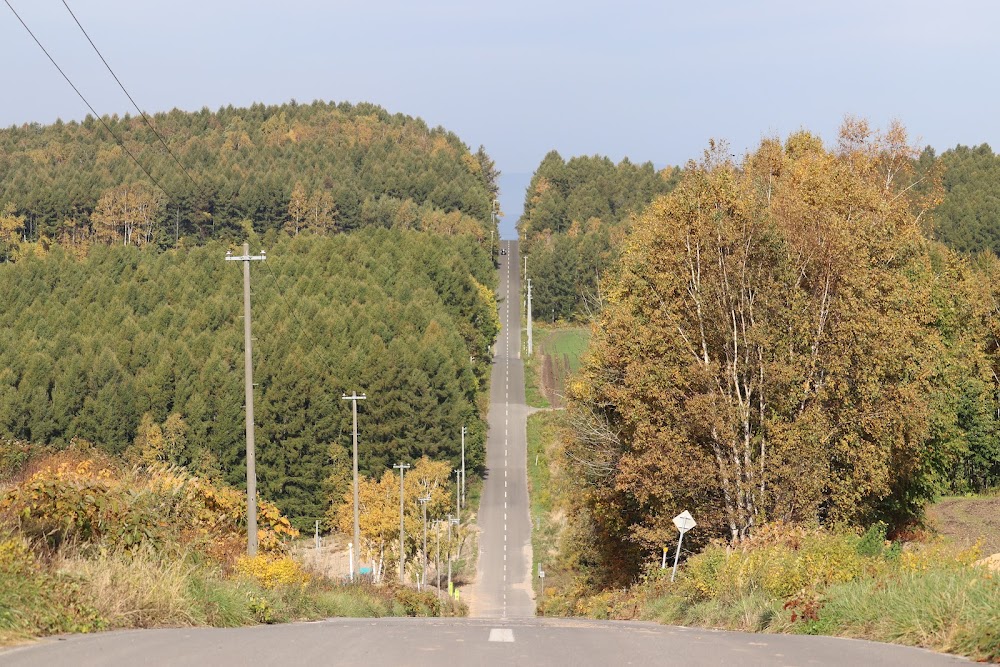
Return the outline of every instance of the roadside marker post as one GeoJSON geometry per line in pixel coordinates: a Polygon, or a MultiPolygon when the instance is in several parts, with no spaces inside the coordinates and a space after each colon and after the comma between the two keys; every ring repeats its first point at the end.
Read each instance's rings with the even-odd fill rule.
{"type": "MultiPolygon", "coordinates": [[[[697,525],[695,520],[689,512],[686,510],[674,517],[673,522],[679,532],[679,537],[677,549],[675,556],[673,568],[671,576],[671,583],[675,579],[680,551],[684,534],[697,525]]],[[[666,557],[666,548],[664,548],[664,562],[666,557]]]]}

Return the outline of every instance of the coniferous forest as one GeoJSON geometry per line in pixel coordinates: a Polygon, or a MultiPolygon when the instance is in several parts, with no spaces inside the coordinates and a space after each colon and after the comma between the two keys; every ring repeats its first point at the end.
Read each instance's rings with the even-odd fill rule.
{"type": "Polygon", "coordinates": [[[239,486],[245,483],[241,264],[224,261],[225,252],[249,238],[253,254],[266,249],[268,259],[252,265],[258,490],[303,526],[323,517],[331,499],[341,500],[351,444],[351,405],[340,394],[366,391],[369,398],[358,406],[361,471],[377,476],[396,461],[428,457],[458,462],[461,426],[468,425],[467,466],[482,469],[489,350],[498,329],[488,220],[497,174],[485,152],[472,153],[453,134],[374,106],[315,103],[156,115],[151,120],[174,154],[158,151],[159,141],[139,118],[104,119],[155,179],[151,181],[95,120],[0,130],[0,343],[0,436],[58,448],[82,439],[127,460],[160,460],[239,486]]]}
{"type": "Polygon", "coordinates": [[[614,246],[626,235],[631,216],[640,212],[654,199],[669,192],[680,178],[680,169],[656,170],[651,163],[635,164],[626,159],[616,165],[609,158],[598,156],[583,156],[565,160],[554,150],[544,157],[532,178],[525,196],[524,212],[518,224],[523,252],[530,255],[534,310],[538,319],[544,321],[578,319],[595,315],[601,306],[600,283],[614,262],[614,246]]]}
{"type": "Polygon", "coordinates": [[[373,226],[420,229],[450,234],[460,232],[489,237],[490,204],[496,192],[496,169],[482,148],[474,154],[452,133],[401,114],[391,115],[377,105],[315,102],[307,105],[255,106],[189,113],[176,110],[151,116],[152,130],[141,117],[88,117],[82,122],[25,125],[0,131],[0,257],[15,257],[25,243],[60,244],[83,251],[92,243],[168,246],[200,243],[210,238],[243,239],[249,227],[262,234],[272,230],[334,232],[373,226]]]}

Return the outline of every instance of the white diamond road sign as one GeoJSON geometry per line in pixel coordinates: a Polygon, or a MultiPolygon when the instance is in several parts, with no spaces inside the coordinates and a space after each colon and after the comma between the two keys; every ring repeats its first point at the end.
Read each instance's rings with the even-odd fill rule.
{"type": "Polygon", "coordinates": [[[696,522],[690,513],[686,510],[673,518],[673,523],[682,534],[696,526],[696,522]]]}

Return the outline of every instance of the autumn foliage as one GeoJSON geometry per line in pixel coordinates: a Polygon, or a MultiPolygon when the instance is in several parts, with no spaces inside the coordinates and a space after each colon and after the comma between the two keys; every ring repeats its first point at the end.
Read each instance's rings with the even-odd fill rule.
{"type": "MultiPolygon", "coordinates": [[[[232,564],[246,545],[246,500],[244,492],[199,478],[181,468],[159,465],[130,468],[92,451],[71,450],[44,457],[30,466],[30,473],[0,495],[0,523],[16,527],[25,538],[54,550],[66,544],[115,550],[164,549],[186,550],[197,549],[226,564],[232,564]]],[[[261,552],[274,554],[283,553],[285,541],[299,534],[273,504],[260,500],[258,514],[258,534],[261,552]]]]}
{"type": "Polygon", "coordinates": [[[567,452],[582,479],[577,509],[592,520],[584,540],[611,560],[638,548],[632,562],[677,537],[669,519],[686,508],[700,521],[691,547],[714,535],[738,542],[769,521],[866,525],[881,519],[894,526],[914,518],[968,445],[960,401],[987,405],[992,370],[989,289],[971,279],[967,265],[920,233],[940,195],[934,172],[916,173],[913,151],[900,125],[878,134],[861,121],[848,120],[833,150],[805,131],[781,141],[768,139],[737,164],[724,146],[713,145],[701,163],[690,164],[674,193],[655,201],[637,221],[623,246],[619,269],[604,291],[606,306],[595,329],[589,361],[569,388],[573,428],[567,452]]]}

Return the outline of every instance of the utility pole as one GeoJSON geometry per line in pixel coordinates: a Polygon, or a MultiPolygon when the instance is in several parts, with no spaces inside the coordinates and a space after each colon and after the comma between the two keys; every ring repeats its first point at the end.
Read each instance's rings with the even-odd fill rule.
{"type": "Polygon", "coordinates": [[[466,479],[465,456],[465,442],[466,428],[463,424],[461,435],[461,494],[462,500],[461,504],[464,508],[466,504],[466,479]]]}
{"type": "Polygon", "coordinates": [[[460,522],[461,509],[460,496],[460,481],[461,469],[455,469],[454,472],[456,476],[456,516],[460,522]]]}
{"type": "Polygon", "coordinates": [[[421,504],[423,517],[423,539],[422,562],[422,585],[426,587],[427,551],[427,504],[431,498],[430,494],[418,498],[418,500],[421,504]]]}
{"type": "Polygon", "coordinates": [[[527,351],[529,356],[533,355],[532,317],[532,288],[531,281],[529,278],[527,282],[527,351]]]}
{"type": "Polygon", "coordinates": [[[252,367],[251,308],[250,277],[250,261],[266,261],[266,252],[262,250],[260,256],[250,256],[249,243],[244,242],[242,256],[233,256],[231,251],[227,251],[225,261],[243,261],[244,287],[245,380],[246,428],[247,490],[247,552],[250,557],[256,556],[258,547],[256,491],[254,415],[252,367]]]}
{"type": "Polygon", "coordinates": [[[441,582],[440,575],[440,526],[442,521],[439,519],[434,521],[433,525],[436,535],[436,555],[435,578],[436,588],[438,592],[438,597],[440,597],[440,586],[441,582]]]}
{"type": "MultiPolygon", "coordinates": [[[[366,394],[357,395],[355,391],[351,396],[342,395],[342,400],[352,400],[353,428],[353,545],[357,552],[357,569],[360,576],[361,551],[360,546],[359,511],[358,453],[357,405],[357,400],[366,400],[366,394]]],[[[355,568],[351,567],[351,579],[354,580],[355,568]]]]}
{"type": "Polygon", "coordinates": [[[453,595],[452,578],[452,549],[451,526],[459,523],[458,519],[449,514],[448,517],[448,534],[447,543],[448,551],[447,555],[448,565],[448,589],[449,595],[453,595]]]}
{"type": "Polygon", "coordinates": [[[404,488],[403,484],[404,478],[404,470],[412,467],[408,464],[396,464],[392,467],[400,470],[400,551],[399,574],[399,579],[401,586],[404,582],[405,545],[404,540],[404,488]]]}

